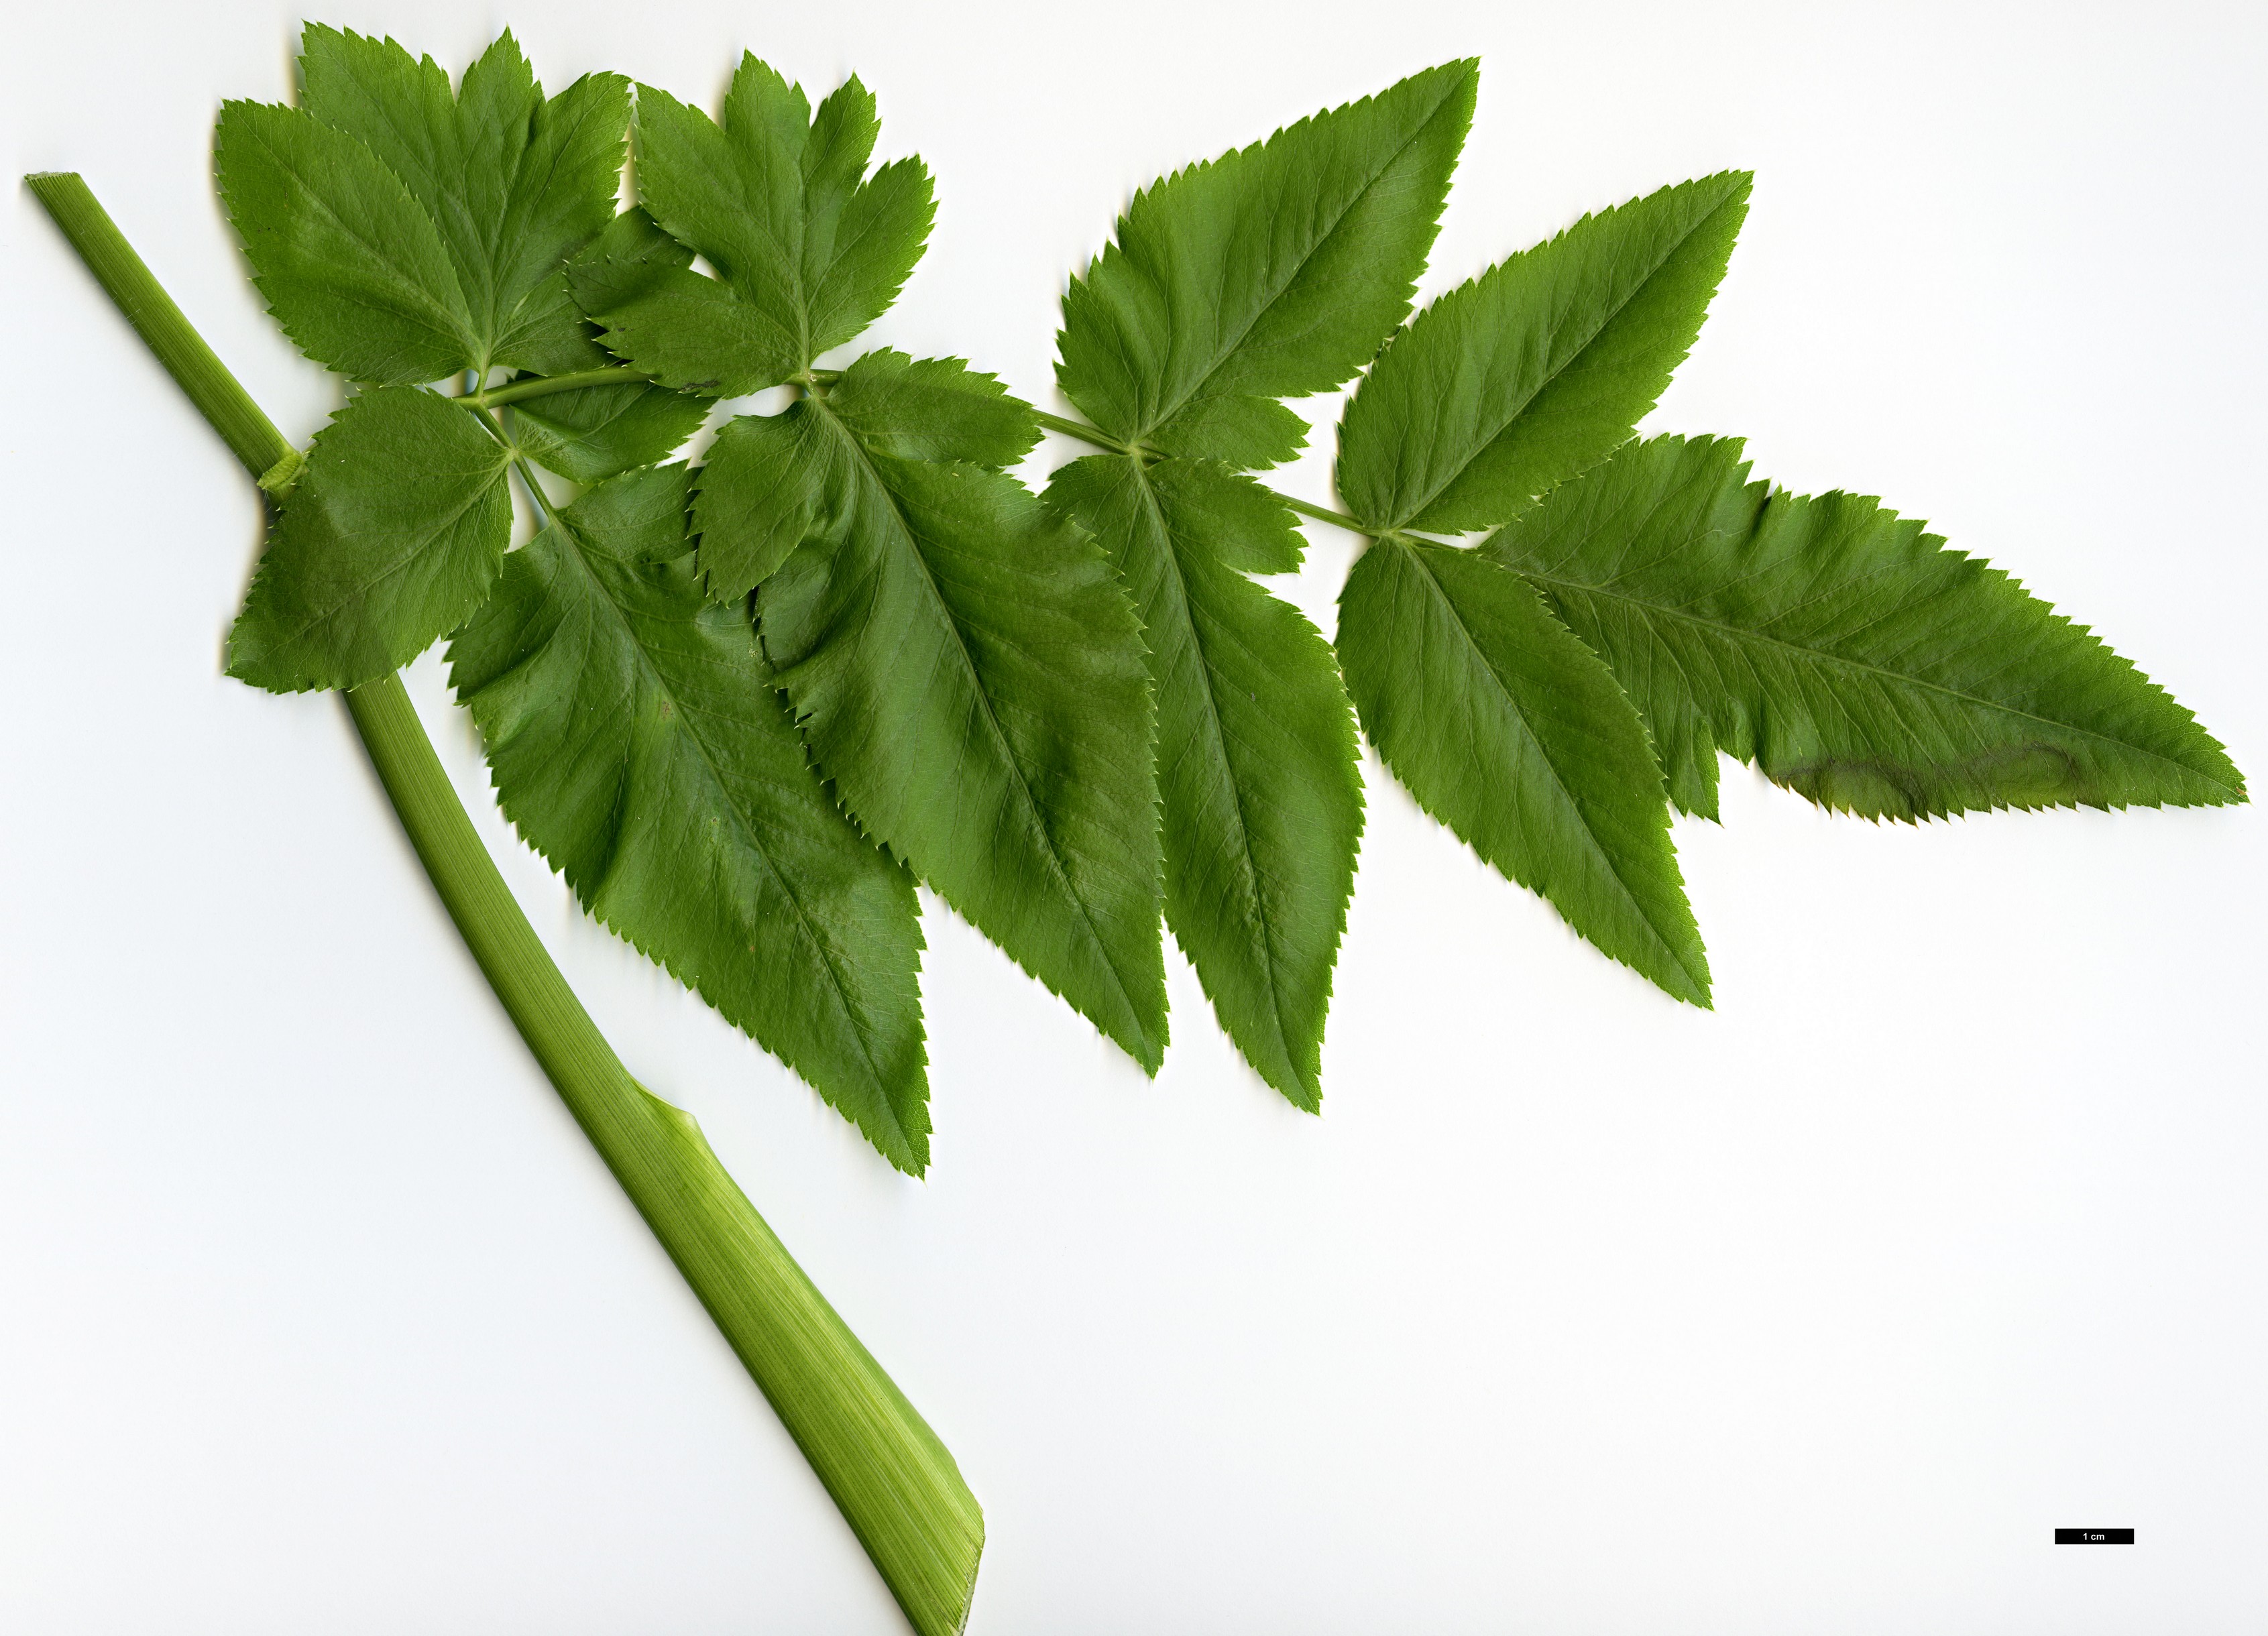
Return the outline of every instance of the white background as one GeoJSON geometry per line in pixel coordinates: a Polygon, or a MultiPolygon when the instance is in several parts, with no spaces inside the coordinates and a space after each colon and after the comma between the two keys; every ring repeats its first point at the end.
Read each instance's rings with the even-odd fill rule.
{"type": "MultiPolygon", "coordinates": [[[[777,1065],[601,932],[493,814],[473,737],[428,655],[410,686],[506,877],[634,1072],[695,1110],[754,1200],[957,1453],[990,1522],[973,1633],[2235,1633],[2266,1630],[2268,1081],[2259,1065],[2268,869],[2258,811],[1997,815],[1911,829],[1831,819],[1729,767],[1722,827],[1680,821],[1675,838],[1718,976],[1715,1013],[1681,1008],[1576,941],[1539,902],[1490,873],[1366,762],[1369,816],[1327,1050],[1325,1116],[1297,1115],[1239,1065],[1175,953],[1173,1051],[1153,1084],[932,899],[925,974],[938,1138],[929,1181],[898,1177],[777,1065]],[[2056,1525],[2135,1525],[2133,1550],[2055,1549],[2056,1525]]],[[[8,339],[0,762],[0,1628],[11,1632],[893,1632],[903,1626],[814,1479],[539,1077],[435,903],[333,699],[268,697],[218,676],[218,649],[260,534],[253,490],[17,189],[0,218],[8,339]]],[[[470,6],[403,0],[327,12],[460,65],[511,20],[550,85],[606,67],[710,100],[743,47],[821,89],[855,68],[882,101],[885,155],[919,151],[938,175],[939,230],[877,343],[972,357],[1049,406],[1057,294],[1143,180],[1453,55],[1484,57],[1480,109],[1425,290],[1436,293],[1594,208],[1728,165],[1758,171],[1754,209],[1712,319],[1650,428],[1743,434],[1765,475],[1882,495],[2090,623],[2203,716],[2250,774],[2268,773],[2262,478],[2268,29],[2257,7],[1366,4],[470,6]]],[[[291,436],[310,435],[337,396],[262,315],[211,195],[207,142],[219,99],[288,95],[292,6],[17,1],[11,12],[7,167],[81,169],[193,318],[291,436]]],[[[1322,528],[1293,593],[1326,628],[1350,543],[1322,528]]],[[[1325,498],[1330,403],[1316,454],[1279,481],[1325,498]]]]}

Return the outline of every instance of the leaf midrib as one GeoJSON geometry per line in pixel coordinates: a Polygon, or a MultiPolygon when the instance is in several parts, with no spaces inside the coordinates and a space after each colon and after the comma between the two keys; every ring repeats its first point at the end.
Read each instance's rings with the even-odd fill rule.
{"type": "Polygon", "coordinates": [[[688,710],[652,659],[625,611],[587,559],[578,529],[563,516],[555,520],[596,601],[608,609],[652,685],[686,724],[686,735],[692,742],[721,806],[731,814],[749,850],[758,857],[794,907],[797,931],[816,952],[845,1019],[858,1042],[879,1102],[902,1141],[912,1146],[895,1109],[836,962],[824,939],[819,937],[800,892],[762,844],[757,829],[733,797],[703,734],[694,724],[705,711],[688,710]]]}
{"type": "Polygon", "coordinates": [[[2139,744],[2079,724],[2042,716],[2011,704],[1824,650],[1674,608],[1645,598],[1502,564],[1519,576],[1547,589],[1569,591],[1618,602],[1659,616],[1716,632],[1736,644],[1749,643],[1777,648],[1815,661],[1876,676],[1894,684],[1940,695],[1966,704],[2096,740],[2191,775],[2238,797],[2242,792],[2210,773],[2139,744]]]}
{"type": "Polygon", "coordinates": [[[1185,394],[1127,440],[1137,444],[1145,442],[1157,430],[1203,393],[1203,389],[1241,346],[1257,323],[1280,303],[1285,295],[1340,229],[1349,214],[1374,190],[1380,180],[1431,128],[1460,78],[1454,77],[1446,82],[1445,90],[1410,133],[1373,172],[1333,217],[1329,228],[1321,234],[1279,284],[1241,325],[1233,340],[1218,348],[1203,373],[1185,394]]]}
{"type": "Polygon", "coordinates": [[[1162,554],[1175,593],[1176,608],[1185,623],[1203,674],[1207,720],[1234,798],[1238,855],[1244,863],[1251,906],[1250,921],[1257,923],[1257,947],[1267,978],[1270,1013],[1279,1048],[1295,1081],[1304,1083],[1283,1013],[1284,999],[1277,977],[1278,958],[1273,925],[1258,884],[1262,874],[1253,853],[1242,784],[1231,763],[1212,682],[1213,670],[1202,634],[1189,612],[1188,588],[1180,561],[1179,546],[1142,461],[1128,456],[1146,509],[1164,542],[1162,554]]]}
{"type": "Polygon", "coordinates": [[[1682,954],[1669,943],[1589,822],[1582,803],[1568,787],[1556,763],[1543,746],[1518,699],[1513,695],[1477,644],[1454,601],[1424,556],[1424,548],[1392,542],[1381,548],[1404,550],[1423,573],[1425,584],[1438,599],[1480,667],[1502,698],[1545,768],[1564,800],[1576,816],[1586,843],[1600,859],[1650,936],[1690,982],[1705,994],[1707,984],[1692,972],[1682,954]]]}
{"type": "Polygon", "coordinates": [[[1027,821],[1042,843],[1041,851],[1057,885],[1079,912],[1079,921],[1116,984],[1138,1037],[1149,1043],[1149,1030],[1143,1023],[1141,1012],[1084,898],[1072,885],[1022,766],[998,717],[994,704],[950,603],[946,599],[918,543],[918,537],[894,491],[882,477],[862,441],[822,397],[806,400],[817,406],[858,459],[864,480],[881,495],[945,627],[953,636],[955,649],[982,710],[983,720],[1001,757],[1012,774],[1027,821]]]}

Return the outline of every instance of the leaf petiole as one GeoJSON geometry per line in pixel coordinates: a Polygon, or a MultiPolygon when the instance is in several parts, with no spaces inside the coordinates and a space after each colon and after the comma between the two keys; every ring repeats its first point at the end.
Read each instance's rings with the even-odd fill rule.
{"type": "Polygon", "coordinates": [[[531,504],[535,510],[538,529],[550,526],[554,506],[549,496],[541,489],[534,469],[528,461],[515,455],[513,465],[529,495],[531,504]]]}
{"type": "Polygon", "coordinates": [[[1315,505],[1278,490],[1271,490],[1267,491],[1287,508],[1300,514],[1374,540],[1395,540],[1407,538],[1396,531],[1373,528],[1358,521],[1352,517],[1329,508],[1315,505]]]}
{"type": "Polygon", "coordinates": [[[1150,453],[1138,446],[1130,446],[1114,440],[1092,425],[1035,409],[1031,411],[1033,418],[1044,428],[1109,452],[1141,458],[1150,453]]]}
{"type": "Polygon", "coordinates": [[[625,366],[608,366],[549,377],[537,377],[508,382],[494,387],[466,393],[453,400],[472,409],[483,410],[551,394],[600,386],[649,382],[652,378],[643,372],[625,366]]]}
{"type": "MultiPolygon", "coordinates": [[[[1130,446],[1116,441],[1093,425],[1034,409],[1032,416],[1044,428],[1114,453],[1124,454],[1148,462],[1159,458],[1157,452],[1139,445],[1130,446]]],[[[1392,531],[1373,528],[1345,514],[1270,489],[1266,492],[1293,512],[1373,539],[1394,537],[1392,531]]]]}

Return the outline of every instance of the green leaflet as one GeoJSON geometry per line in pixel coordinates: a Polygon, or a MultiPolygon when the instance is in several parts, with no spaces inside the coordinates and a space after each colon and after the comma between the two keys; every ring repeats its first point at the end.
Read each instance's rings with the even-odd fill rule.
{"type": "Polygon", "coordinates": [[[224,106],[215,153],[222,192],[272,311],[307,355],[359,380],[406,385],[497,365],[556,373],[603,363],[570,302],[560,262],[610,218],[628,120],[626,82],[617,76],[590,76],[547,102],[508,33],[467,73],[460,99],[430,58],[417,64],[397,45],[309,25],[306,37],[306,105],[300,110],[239,102],[224,106]]]}
{"type": "Polygon", "coordinates": [[[1696,338],[1745,215],[1751,177],[1730,172],[1672,187],[1584,219],[1555,239],[1514,256],[1432,305],[1391,342],[1345,408],[1336,478],[1342,498],[1360,520],[1381,528],[1462,533],[1507,521],[1533,497],[1609,453],[1653,406],[1696,338]]]}
{"type": "Polygon", "coordinates": [[[603,364],[567,292],[562,260],[597,234],[613,217],[629,123],[628,81],[617,74],[588,75],[548,101],[509,31],[501,35],[466,72],[454,99],[446,76],[430,56],[416,62],[398,44],[310,24],[303,35],[304,108],[320,122],[362,141],[404,183],[438,230],[470,321],[474,348],[462,366],[482,370],[495,365],[555,375],[603,364]]]}
{"type": "Polygon", "coordinates": [[[1715,817],[1717,751],[1747,761],[1821,805],[1876,818],[1917,819],[1993,807],[2213,805],[2244,800],[2242,776],[2190,713],[2095,637],[2026,593],[2015,581],[1866,498],[1841,493],[1803,498],[1749,481],[1738,441],[1662,438],[1631,446],[1492,538],[1485,550],[1539,586],[1561,617],[1610,665],[1646,719],[1680,808],[1715,817]]]}
{"type": "Polygon", "coordinates": [[[726,288],[689,271],[693,254],[664,233],[642,208],[625,210],[566,265],[565,273],[571,295],[580,309],[601,327],[605,346],[670,387],[710,396],[761,389],[757,378],[726,382],[716,375],[719,338],[754,321],[726,288]]]}
{"type": "Polygon", "coordinates": [[[1471,115],[1477,70],[1467,60],[1416,74],[1378,95],[1303,120],[1262,143],[1174,174],[1138,195],[1118,222],[1114,242],[1068,287],[1057,373],[1064,393],[1112,438],[1167,453],[1215,458],[1238,467],[1267,467],[1287,458],[1304,443],[1306,424],[1274,399],[1332,389],[1361,368],[1407,311],[1471,115]]]}
{"type": "Polygon", "coordinates": [[[753,349],[762,354],[770,344],[765,322],[721,284],[690,271],[693,253],[666,234],[643,209],[626,209],[566,265],[570,291],[580,309],[600,327],[605,347],[670,388],[709,397],[745,394],[773,383],[763,372],[733,374],[726,360],[753,349]]]}
{"type": "Polygon", "coordinates": [[[799,401],[777,416],[741,416],[725,423],[698,472],[692,523],[699,538],[698,564],[708,595],[723,604],[739,603],[775,571],[813,530],[825,499],[836,437],[808,401],[799,401]]]}
{"type": "Polygon", "coordinates": [[[1672,849],[1661,779],[1639,718],[1605,666],[1556,619],[1523,580],[1471,550],[1388,541],[1370,548],[1358,562],[1342,593],[1337,651],[1364,729],[1387,764],[1420,802],[1501,873],[1546,896],[1576,931],[1678,999],[1708,1005],[1708,968],[1672,849]]]}
{"type": "Polygon", "coordinates": [[[586,492],[507,563],[498,592],[449,645],[453,683],[480,726],[503,809],[595,916],[663,965],[810,1082],[899,1168],[918,1175],[927,1163],[930,1124],[917,980],[920,939],[911,878],[858,835],[813,771],[745,617],[708,604],[694,581],[685,534],[686,470],[668,466],[616,478],[586,492]]]}
{"type": "Polygon", "coordinates": [[[1010,954],[1154,1072],[1166,1038],[1152,706],[1136,617],[1099,550],[1011,478],[981,466],[903,460],[877,452],[847,427],[827,399],[799,405],[806,427],[828,435],[815,453],[828,523],[765,580],[756,601],[762,635],[817,763],[859,823],[1010,954]]]}
{"type": "MultiPolygon", "coordinates": [[[[583,309],[601,328],[601,340],[610,351],[669,388],[711,397],[744,396],[778,384],[799,371],[775,326],[725,285],[686,269],[650,262],[637,269],[637,277],[618,279],[620,290],[605,288],[590,277],[571,279],[577,291],[590,290],[583,309]]],[[[620,267],[608,267],[608,274],[621,274],[620,267]]]]}
{"type": "Polygon", "coordinates": [[[391,385],[437,380],[470,366],[480,350],[473,318],[435,226],[401,181],[359,140],[321,124],[302,110],[234,100],[225,105],[216,132],[215,153],[220,191],[270,311],[303,353],[355,380],[391,385]]]}
{"type": "Polygon", "coordinates": [[[395,670],[475,612],[496,579],[510,535],[512,512],[504,483],[508,453],[474,415],[442,398],[413,387],[366,389],[350,402],[318,436],[288,496],[230,638],[228,674],[275,692],[351,687],[395,670]]]}
{"type": "Polygon", "coordinates": [[[970,462],[1003,469],[1016,465],[1037,443],[1041,431],[1029,405],[1009,394],[995,376],[971,371],[963,360],[950,358],[914,359],[895,350],[880,350],[862,355],[828,390],[828,409],[866,447],[897,459],[970,462]]]}
{"type": "Polygon", "coordinates": [[[588,484],[665,459],[700,427],[711,406],[703,399],[633,381],[556,392],[513,405],[512,427],[517,442],[530,459],[576,482],[588,484]]]}
{"type": "Polygon", "coordinates": [[[1211,462],[1094,455],[1056,472],[1047,497],[1094,534],[1127,583],[1142,620],[1158,701],[1167,918],[1204,984],[1223,1026],[1262,1078],[1300,1108],[1319,1110],[1321,1044],[1363,820],[1353,719],[1329,645],[1303,615],[1233,571],[1241,566],[1278,572],[1297,567],[1301,545],[1290,512],[1256,484],[1211,462]]]}
{"type": "Polygon", "coordinates": [[[669,385],[703,384],[718,395],[741,395],[804,374],[820,354],[854,337],[888,306],[921,255],[934,212],[928,174],[917,159],[898,160],[865,176],[879,129],[873,99],[853,77],[812,111],[801,90],[747,55],[733,78],[720,124],[660,92],[639,86],[637,173],[642,205],[673,238],[710,260],[721,283],[681,269],[656,269],[644,291],[617,304],[585,309],[606,328],[608,347],[669,385]]]}
{"type": "Polygon", "coordinates": [[[564,271],[573,299],[587,313],[617,309],[663,286],[672,272],[690,268],[693,254],[666,234],[642,208],[631,206],[616,214],[593,240],[568,261],[564,271]]]}
{"type": "Polygon", "coordinates": [[[961,461],[999,468],[1016,463],[1036,442],[1040,432],[1028,405],[1007,394],[994,377],[973,372],[957,359],[916,359],[885,349],[862,356],[827,389],[827,411],[800,401],[777,416],[739,416],[725,425],[699,473],[694,525],[700,536],[700,564],[711,596],[736,602],[772,573],[820,520],[838,438],[821,421],[829,416],[873,452],[902,460],[961,461]]]}

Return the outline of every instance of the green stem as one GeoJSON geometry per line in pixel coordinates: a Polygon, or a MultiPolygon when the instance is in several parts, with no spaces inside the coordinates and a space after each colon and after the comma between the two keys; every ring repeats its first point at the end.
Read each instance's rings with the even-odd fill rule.
{"type": "MultiPolygon", "coordinates": [[[[1090,424],[1034,409],[1034,417],[1043,428],[1085,442],[1095,447],[1143,460],[1157,459],[1155,453],[1140,445],[1120,443],[1090,424]]],[[[1274,498],[1296,513],[1373,539],[1389,538],[1393,531],[1373,528],[1344,513],[1312,504],[1275,490],[1267,490],[1274,498]]]]}
{"type": "Polygon", "coordinates": [[[257,479],[296,451],[237,382],[176,306],[94,197],[81,177],[74,173],[47,173],[26,176],[26,182],[101,286],[217,432],[257,479]]]}
{"type": "MultiPolygon", "coordinates": [[[[630,1075],[565,983],[475,832],[397,676],[388,675],[348,692],[345,702],[377,772],[438,895],[497,997],[561,1097],[786,1426],[921,1636],[953,1636],[965,1625],[983,1543],[983,1515],[948,1451],[787,1253],[723,1168],[688,1115],[652,1095],[630,1075]]],[[[294,451],[188,324],[75,173],[31,177],[33,189],[138,331],[250,471],[263,473],[294,451]]]]}
{"type": "Polygon", "coordinates": [[[652,379],[644,372],[622,365],[602,367],[552,377],[541,377],[509,382],[492,388],[466,393],[454,400],[471,409],[485,409],[567,391],[611,384],[647,383],[652,379]]]}
{"type": "Polygon", "coordinates": [[[982,1515],[949,1453],[790,1256],[718,1161],[691,1116],[651,1095],[630,1075],[572,993],[510,893],[450,785],[398,677],[388,675],[346,696],[372,759],[443,903],[504,1006],[558,1093],[794,1436],[920,1632],[958,1632],[965,1616],[982,1542],[982,1515]]]}

